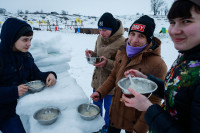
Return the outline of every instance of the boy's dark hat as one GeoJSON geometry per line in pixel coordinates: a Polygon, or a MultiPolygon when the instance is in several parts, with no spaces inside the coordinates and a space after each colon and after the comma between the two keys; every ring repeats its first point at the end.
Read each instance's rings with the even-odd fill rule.
{"type": "Polygon", "coordinates": [[[114,16],[110,13],[107,12],[103,14],[100,18],[98,22],[98,28],[101,29],[105,29],[113,31],[111,30],[115,29],[116,26],[117,28],[117,20],[113,17],[114,16]]]}
{"type": "Polygon", "coordinates": [[[153,37],[153,33],[155,29],[155,24],[154,19],[146,15],[145,15],[141,17],[134,22],[131,26],[129,30],[129,35],[131,31],[136,31],[141,33],[145,35],[147,39],[148,44],[149,43],[151,42],[153,37]]]}

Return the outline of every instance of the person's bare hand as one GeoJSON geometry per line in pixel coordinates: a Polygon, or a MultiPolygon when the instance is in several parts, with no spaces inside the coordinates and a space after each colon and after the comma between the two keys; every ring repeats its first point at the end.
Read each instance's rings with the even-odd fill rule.
{"type": "Polygon", "coordinates": [[[93,92],[91,96],[90,96],[93,100],[97,102],[99,99],[99,93],[97,92],[93,92]]]}
{"type": "Polygon", "coordinates": [[[94,51],[89,50],[85,50],[85,54],[87,58],[88,57],[92,56],[93,52],[94,51]]]}
{"type": "Polygon", "coordinates": [[[131,70],[126,70],[128,71],[124,72],[125,77],[128,77],[128,74],[132,75],[130,76],[132,77],[136,76],[135,77],[147,78],[148,77],[139,71],[134,69],[129,69],[131,70]]]}
{"type": "Polygon", "coordinates": [[[18,95],[21,96],[25,94],[28,90],[29,87],[25,84],[22,84],[18,86],[18,95]]]}
{"type": "Polygon", "coordinates": [[[136,108],[137,110],[142,111],[146,111],[152,104],[149,100],[148,98],[143,95],[139,93],[138,93],[132,89],[128,88],[128,89],[134,96],[135,97],[131,98],[126,97],[123,93],[122,97],[125,103],[125,106],[130,107],[136,108]]]}
{"type": "Polygon", "coordinates": [[[107,63],[107,58],[103,56],[101,56],[101,60],[103,61],[93,64],[93,65],[97,67],[105,67],[107,63]]]}
{"type": "Polygon", "coordinates": [[[46,86],[48,87],[52,86],[56,84],[56,80],[55,76],[51,73],[50,73],[47,78],[46,81],[46,86]]]}
{"type": "Polygon", "coordinates": [[[131,132],[134,133],[136,133],[136,131],[131,132]]]}

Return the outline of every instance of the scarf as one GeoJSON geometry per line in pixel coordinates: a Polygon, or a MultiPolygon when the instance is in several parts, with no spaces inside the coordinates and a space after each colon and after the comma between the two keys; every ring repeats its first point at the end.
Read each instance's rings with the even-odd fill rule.
{"type": "Polygon", "coordinates": [[[134,47],[129,45],[128,41],[127,39],[126,52],[128,57],[131,58],[143,50],[148,44],[143,45],[145,46],[139,47],[134,47]]]}

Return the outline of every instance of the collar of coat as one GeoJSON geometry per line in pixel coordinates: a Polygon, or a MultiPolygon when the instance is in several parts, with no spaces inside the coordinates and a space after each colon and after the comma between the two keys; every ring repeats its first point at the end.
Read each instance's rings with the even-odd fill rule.
{"type": "Polygon", "coordinates": [[[179,51],[179,53],[181,53],[185,55],[185,59],[190,60],[199,60],[200,54],[199,50],[200,52],[200,44],[195,47],[189,50],[185,51],[179,51]]]}
{"type": "MultiPolygon", "coordinates": [[[[149,53],[154,54],[160,56],[161,56],[161,42],[158,38],[154,37],[153,40],[156,44],[158,46],[155,48],[153,48],[154,46],[152,42],[143,49],[139,54],[144,53],[149,53]]],[[[121,50],[126,50],[126,43],[128,39],[129,38],[125,39],[125,41],[124,45],[123,45],[118,49],[121,50]]]]}
{"type": "MultiPolygon", "coordinates": [[[[125,59],[130,60],[129,65],[126,67],[133,65],[139,64],[142,60],[143,57],[150,56],[150,55],[161,56],[161,42],[158,38],[154,37],[153,40],[156,42],[157,46],[155,49],[152,49],[153,44],[151,42],[150,44],[145,47],[147,48],[145,48],[139,53],[133,57],[132,58],[128,58],[126,52],[126,47],[125,43],[126,44],[125,42],[124,45],[123,45],[118,49],[124,54],[122,55],[127,56],[123,58],[127,58],[125,59]]],[[[127,42],[128,38],[124,41],[127,42]]]]}

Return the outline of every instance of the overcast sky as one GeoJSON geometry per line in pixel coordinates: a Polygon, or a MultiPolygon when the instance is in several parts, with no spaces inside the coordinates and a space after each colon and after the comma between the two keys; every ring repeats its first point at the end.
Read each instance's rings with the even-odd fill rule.
{"type": "MultiPolygon", "coordinates": [[[[150,0],[0,0],[0,8],[4,8],[9,12],[15,13],[20,9],[23,11],[27,10],[31,12],[44,10],[42,11],[44,12],[48,12],[55,11],[61,14],[61,10],[65,10],[66,11],[70,14],[91,15],[99,17],[100,16],[105,12],[109,12],[113,14],[114,15],[134,15],[137,13],[152,14],[150,6],[150,0]]],[[[173,0],[165,0],[168,5],[168,7],[170,7],[173,0]]]]}

